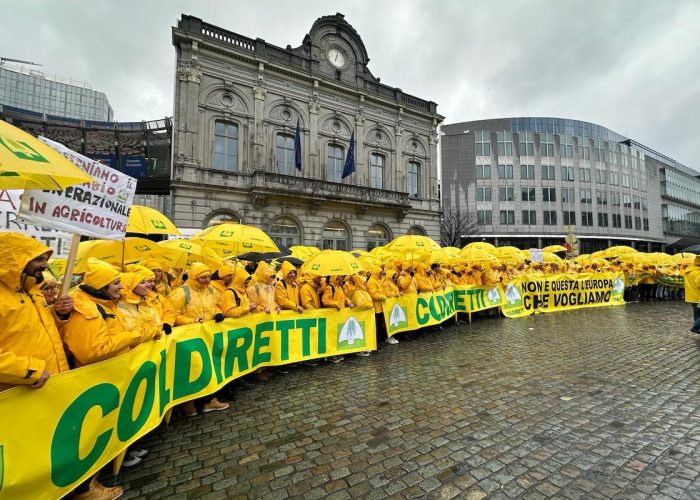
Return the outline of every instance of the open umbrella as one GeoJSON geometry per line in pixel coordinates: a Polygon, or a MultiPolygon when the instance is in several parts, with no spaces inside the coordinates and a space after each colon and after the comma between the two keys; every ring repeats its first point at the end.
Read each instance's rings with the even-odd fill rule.
{"type": "Polygon", "coordinates": [[[147,239],[134,237],[128,237],[124,241],[114,240],[105,240],[99,239],[86,241],[79,244],[77,255],[74,268],[74,272],[80,273],[86,271],[88,258],[92,257],[120,267],[126,264],[149,258],[165,259],[168,252],[153,242],[147,239]]]}
{"type": "Polygon", "coordinates": [[[93,181],[93,179],[52,148],[24,131],[0,119],[0,189],[33,189],[62,190],[69,186],[93,181]]]}
{"type": "Polygon", "coordinates": [[[299,266],[303,265],[304,261],[296,257],[290,255],[288,256],[283,256],[276,259],[279,262],[288,262],[291,264],[295,266],[299,266]]]}
{"type": "Polygon", "coordinates": [[[497,248],[493,245],[489,243],[485,242],[473,242],[468,244],[461,250],[470,249],[476,249],[483,250],[489,252],[497,248]]]}
{"type": "Polygon", "coordinates": [[[164,214],[153,208],[139,205],[132,205],[129,214],[127,228],[127,232],[145,234],[157,234],[180,235],[181,233],[176,227],[164,214]]]}
{"type": "Polygon", "coordinates": [[[362,266],[354,256],[350,253],[345,251],[331,250],[324,250],[310,257],[304,264],[301,270],[308,274],[318,276],[341,275],[352,275],[362,270],[362,266]]]}
{"type": "Polygon", "coordinates": [[[192,240],[199,243],[208,248],[210,248],[223,257],[236,256],[248,252],[279,252],[280,250],[271,238],[263,231],[259,228],[243,224],[225,223],[210,227],[194,235],[192,240]]]}
{"type": "Polygon", "coordinates": [[[433,240],[427,236],[415,235],[404,235],[396,238],[384,246],[385,249],[394,252],[415,252],[429,254],[434,250],[439,250],[440,246],[433,240]]]}
{"type": "Polygon", "coordinates": [[[193,262],[202,262],[211,267],[216,267],[220,264],[221,258],[212,250],[204,247],[190,240],[176,239],[178,240],[168,240],[159,242],[158,246],[169,251],[162,259],[170,264],[171,268],[182,269],[193,262]]]}
{"type": "Polygon", "coordinates": [[[601,255],[605,258],[618,257],[623,255],[632,254],[638,253],[638,251],[631,247],[623,245],[617,246],[610,247],[602,251],[601,255]]]}
{"type": "Polygon", "coordinates": [[[567,252],[567,248],[562,245],[557,245],[552,245],[544,247],[542,250],[548,252],[554,252],[552,253],[559,252],[567,252]]]}
{"type": "Polygon", "coordinates": [[[460,253],[460,259],[470,262],[486,262],[495,263],[500,262],[498,258],[492,254],[488,252],[478,248],[465,248],[460,253]]]}

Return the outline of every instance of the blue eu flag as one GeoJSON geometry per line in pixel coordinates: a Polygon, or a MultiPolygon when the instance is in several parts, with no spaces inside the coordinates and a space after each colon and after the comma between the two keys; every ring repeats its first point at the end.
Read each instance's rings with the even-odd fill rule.
{"type": "Polygon", "coordinates": [[[296,168],[301,172],[302,162],[301,144],[300,123],[298,118],[297,122],[295,136],[294,144],[295,164],[296,168]]]}
{"type": "Polygon", "coordinates": [[[350,144],[348,149],[348,153],[346,159],[342,173],[342,177],[343,179],[355,172],[354,147],[354,130],[351,135],[350,144]]]}

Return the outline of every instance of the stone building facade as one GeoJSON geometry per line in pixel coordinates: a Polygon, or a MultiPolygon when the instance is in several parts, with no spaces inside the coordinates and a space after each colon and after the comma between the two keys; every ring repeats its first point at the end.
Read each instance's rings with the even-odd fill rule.
{"type": "Polygon", "coordinates": [[[282,48],[221,29],[184,14],[172,33],[177,56],[173,135],[172,216],[178,227],[202,228],[218,220],[233,220],[255,225],[267,231],[277,242],[286,245],[301,244],[342,249],[369,248],[411,231],[438,238],[440,209],[437,176],[437,126],[444,118],[437,113],[437,105],[383,84],[367,69],[369,58],[361,38],[340,14],[318,18],[298,48],[282,48]],[[353,132],[356,172],[341,180],[341,174],[353,132]],[[300,170],[296,168],[294,147],[297,123],[300,129],[302,159],[300,170]]]}

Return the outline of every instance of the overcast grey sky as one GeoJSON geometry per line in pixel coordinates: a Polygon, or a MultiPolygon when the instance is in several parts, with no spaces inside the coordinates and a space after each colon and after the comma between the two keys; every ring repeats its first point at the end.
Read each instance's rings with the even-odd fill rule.
{"type": "Polygon", "coordinates": [[[42,62],[44,72],[89,82],[93,88],[107,93],[118,121],[149,120],[171,115],[175,52],[171,42],[171,28],[184,12],[226,29],[281,46],[299,46],[316,18],[341,11],[363,39],[370,58],[369,69],[385,83],[436,103],[446,123],[488,118],[519,116],[550,116],[594,122],[636,140],[700,171],[700,141],[697,136],[700,108],[700,1],[624,0],[439,1],[417,0],[392,1],[364,0],[334,2],[318,0],[253,1],[3,0],[3,16],[0,34],[0,56],[42,62]]]}

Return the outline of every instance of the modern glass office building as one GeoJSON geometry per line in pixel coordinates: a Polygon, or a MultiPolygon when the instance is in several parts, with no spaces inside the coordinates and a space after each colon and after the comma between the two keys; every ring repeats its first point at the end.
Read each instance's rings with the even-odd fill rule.
{"type": "Polygon", "coordinates": [[[49,77],[40,72],[28,69],[23,66],[16,66],[9,64],[4,64],[0,69],[0,104],[44,114],[76,119],[111,122],[115,116],[105,93],[92,90],[86,82],[80,82],[49,77]]]}
{"type": "Polygon", "coordinates": [[[476,219],[476,232],[464,236],[465,241],[485,241],[524,248],[537,247],[562,242],[571,225],[579,239],[581,252],[588,252],[616,244],[628,244],[647,251],[675,250],[700,241],[700,174],[649,148],[600,125],[576,120],[538,117],[524,117],[473,121],[446,125],[441,128],[442,184],[443,206],[445,210],[456,210],[476,219]]]}

